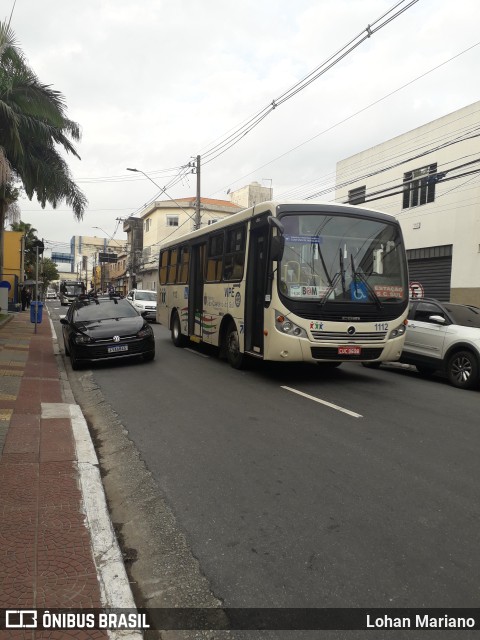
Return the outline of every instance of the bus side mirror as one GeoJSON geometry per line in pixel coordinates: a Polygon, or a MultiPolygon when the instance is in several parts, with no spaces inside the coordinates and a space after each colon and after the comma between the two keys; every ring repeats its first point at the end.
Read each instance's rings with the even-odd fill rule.
{"type": "Polygon", "coordinates": [[[280,261],[283,257],[285,242],[284,235],[284,227],[282,223],[276,218],[269,216],[267,220],[271,228],[275,228],[277,230],[277,234],[275,236],[271,235],[271,259],[274,261],[280,261]]]}
{"type": "Polygon", "coordinates": [[[284,252],[285,240],[283,236],[277,236],[279,235],[271,237],[271,259],[274,261],[281,261],[284,252]]]}

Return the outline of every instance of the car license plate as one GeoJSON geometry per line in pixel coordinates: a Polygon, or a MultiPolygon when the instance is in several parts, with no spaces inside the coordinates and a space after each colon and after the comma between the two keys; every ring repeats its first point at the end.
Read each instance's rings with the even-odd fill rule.
{"type": "Polygon", "coordinates": [[[361,355],[361,347],[353,346],[342,346],[338,347],[338,355],[361,355]]]}
{"type": "Polygon", "coordinates": [[[110,353],[123,352],[128,351],[128,345],[122,345],[118,346],[108,347],[107,351],[110,353]]]}

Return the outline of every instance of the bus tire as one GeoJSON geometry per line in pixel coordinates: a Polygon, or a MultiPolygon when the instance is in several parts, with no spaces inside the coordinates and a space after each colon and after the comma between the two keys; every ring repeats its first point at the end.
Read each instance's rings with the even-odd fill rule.
{"type": "Polygon", "coordinates": [[[227,328],[225,346],[225,351],[229,364],[236,369],[242,369],[245,365],[245,360],[246,356],[240,351],[240,346],[238,330],[234,322],[231,322],[227,328]]]}
{"type": "Polygon", "coordinates": [[[186,344],[186,338],[181,332],[181,325],[177,310],[176,312],[174,310],[171,322],[171,337],[173,344],[177,347],[184,347],[186,344]]]}

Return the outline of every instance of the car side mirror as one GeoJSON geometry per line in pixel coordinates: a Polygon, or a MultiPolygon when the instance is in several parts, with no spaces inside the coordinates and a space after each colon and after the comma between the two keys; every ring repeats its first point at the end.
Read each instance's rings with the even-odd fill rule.
{"type": "Polygon", "coordinates": [[[60,316],[60,323],[63,324],[67,325],[69,324],[67,318],[66,320],[66,316],[60,316]]]}
{"type": "Polygon", "coordinates": [[[436,324],[444,325],[446,322],[445,318],[443,316],[437,315],[431,315],[433,316],[429,316],[429,321],[432,322],[436,324]]]}

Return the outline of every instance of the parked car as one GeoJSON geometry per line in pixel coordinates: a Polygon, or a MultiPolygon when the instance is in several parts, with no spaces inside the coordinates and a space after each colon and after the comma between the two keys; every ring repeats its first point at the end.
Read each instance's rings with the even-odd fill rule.
{"type": "Polygon", "coordinates": [[[136,309],[141,313],[145,311],[147,312],[146,319],[152,321],[156,322],[157,296],[156,291],[135,289],[127,293],[127,298],[136,309]]]}
{"type": "Polygon", "coordinates": [[[421,374],[430,375],[439,370],[446,374],[450,383],[457,388],[469,389],[478,387],[480,380],[480,309],[474,306],[440,302],[434,299],[420,298],[411,301],[405,344],[399,361],[414,365],[421,374]]]}
{"type": "Polygon", "coordinates": [[[82,295],[71,304],[66,315],[60,319],[66,355],[70,356],[72,369],[78,369],[81,364],[99,361],[107,361],[120,359],[141,358],[145,361],[152,361],[155,356],[155,346],[153,330],[146,320],[127,300],[117,296],[90,296],[82,295]]]}
{"type": "Polygon", "coordinates": [[[57,294],[55,290],[48,288],[46,294],[46,299],[55,299],[57,298],[57,294]]]}

